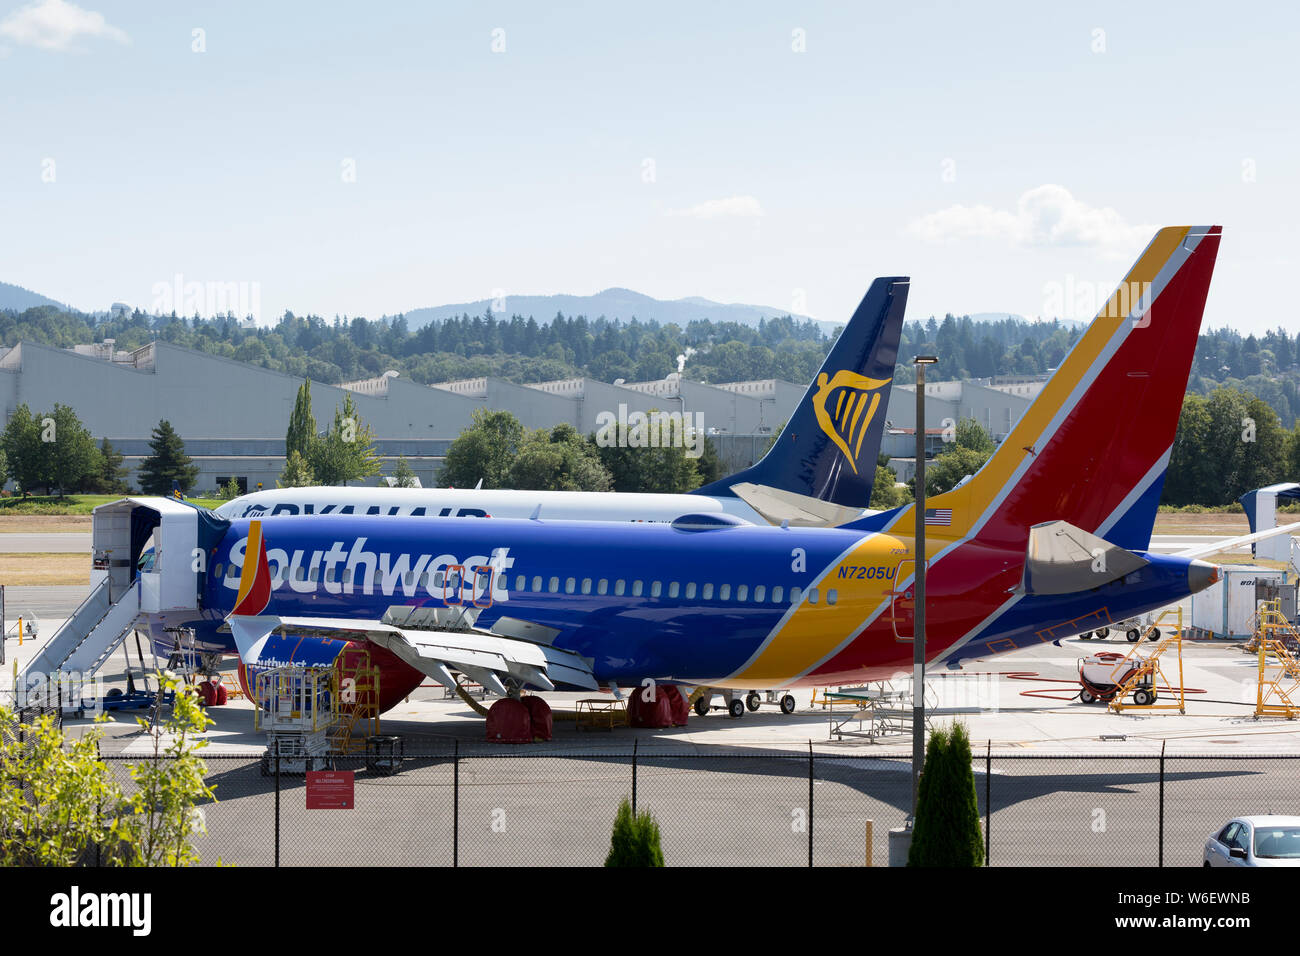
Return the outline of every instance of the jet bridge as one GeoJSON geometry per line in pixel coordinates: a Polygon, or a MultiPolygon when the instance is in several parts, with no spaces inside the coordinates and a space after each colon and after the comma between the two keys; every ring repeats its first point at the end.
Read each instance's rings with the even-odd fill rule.
{"type": "Polygon", "coordinates": [[[130,497],[100,506],[93,511],[91,589],[89,595],[32,660],[21,683],[29,694],[38,693],[61,673],[79,681],[92,677],[134,628],[141,615],[165,615],[169,612],[187,612],[198,609],[206,556],[228,529],[229,522],[195,506],[166,497],[130,497]]]}

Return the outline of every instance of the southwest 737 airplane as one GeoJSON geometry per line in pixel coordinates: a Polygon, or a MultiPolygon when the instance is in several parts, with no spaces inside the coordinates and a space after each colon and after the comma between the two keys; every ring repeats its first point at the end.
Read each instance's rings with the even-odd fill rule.
{"type": "Polygon", "coordinates": [[[833,528],[757,527],[724,515],[685,516],[670,524],[297,516],[234,521],[210,555],[196,637],[210,649],[238,653],[244,665],[330,664],[349,642],[365,642],[383,671],[381,708],[390,708],[428,675],[450,685],[454,669],[499,691],[630,687],[648,680],[739,689],[842,683],[891,677],[909,668],[916,521],[926,521],[928,660],[951,663],[1048,641],[1167,605],[1211,584],[1219,575],[1211,563],[1147,551],[1220,238],[1218,226],[1162,228],[990,461],[964,484],[931,500],[923,517],[910,505],[833,528]]]}
{"type": "Polygon", "coordinates": [[[1214,564],[1147,551],[1219,243],[1219,228],[1162,228],[991,460],[967,482],[933,499],[922,517],[910,505],[833,528],[758,527],[721,515],[684,516],[670,524],[581,523],[546,520],[373,519],[356,516],[290,516],[233,522],[209,563],[198,637],[256,667],[333,661],[349,641],[366,641],[383,668],[381,707],[393,706],[427,675],[448,684],[455,669],[498,690],[627,687],[652,680],[742,689],[876,680],[905,671],[911,656],[911,601],[917,519],[927,526],[927,650],[931,660],[950,663],[1046,641],[1165,606],[1218,580],[1214,564]]]}

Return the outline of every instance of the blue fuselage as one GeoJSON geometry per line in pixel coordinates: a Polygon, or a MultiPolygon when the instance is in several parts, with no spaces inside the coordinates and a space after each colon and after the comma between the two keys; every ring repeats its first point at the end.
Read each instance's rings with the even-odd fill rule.
{"type": "MultiPolygon", "coordinates": [[[[666,525],[492,519],[293,516],[261,519],[274,588],[266,615],[380,620],[391,606],[478,606],[476,627],[486,629],[505,616],[558,629],[555,645],[587,656],[600,683],[632,684],[644,679],[756,684],[748,665],[784,653],[775,666],[789,670],[786,683],[883,678],[911,666],[911,644],[880,636],[882,614],[889,614],[894,590],[905,588],[909,543],[889,535],[838,529],[786,529],[746,525],[687,531],[666,525]],[[848,673],[826,671],[828,645],[853,662],[848,673]]],[[[1188,594],[1188,560],[1146,554],[1150,564],[1118,581],[1078,594],[1048,597],[1023,595],[1009,604],[1005,578],[948,582],[934,568],[927,602],[929,659],[961,660],[1046,640],[1070,622],[1101,612],[1111,621],[1161,607],[1188,594]]],[[[249,522],[237,519],[208,559],[199,620],[189,620],[201,649],[236,652],[224,620],[235,606],[249,522]]],[[[166,650],[173,639],[155,626],[154,639],[166,650]]],[[[311,641],[301,643],[300,654],[310,654],[311,641]]]]}

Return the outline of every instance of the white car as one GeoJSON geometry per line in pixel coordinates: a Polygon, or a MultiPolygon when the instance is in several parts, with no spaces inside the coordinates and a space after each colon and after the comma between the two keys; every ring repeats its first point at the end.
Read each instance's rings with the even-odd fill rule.
{"type": "Polygon", "coordinates": [[[1300,867],[1300,816],[1262,815],[1235,818],[1206,841],[1203,854],[1205,867],[1300,867]]]}

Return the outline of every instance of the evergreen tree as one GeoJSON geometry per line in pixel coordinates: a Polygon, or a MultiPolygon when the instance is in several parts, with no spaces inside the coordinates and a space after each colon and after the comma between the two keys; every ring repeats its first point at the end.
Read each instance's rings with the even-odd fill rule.
{"type": "Polygon", "coordinates": [[[661,867],[665,865],[661,845],[661,837],[658,824],[647,810],[634,815],[628,800],[624,798],[619,805],[611,838],[611,846],[605,862],[605,867],[661,867]]]}
{"type": "Polygon", "coordinates": [[[139,470],[139,478],[142,491],[150,495],[171,495],[174,481],[182,493],[187,493],[197,480],[199,469],[185,453],[183,441],[165,418],[153,430],[150,446],[152,454],[144,460],[139,470]]]}
{"type": "Polygon", "coordinates": [[[910,867],[973,867],[982,865],[984,857],[970,743],[964,725],[956,723],[950,728],[937,728],[931,735],[918,788],[917,804],[908,861],[910,867]]]}
{"type": "Polygon", "coordinates": [[[126,479],[127,471],[123,464],[124,458],[105,437],[100,445],[100,467],[97,475],[93,476],[87,486],[91,492],[101,494],[128,494],[130,489],[126,479]]]}

